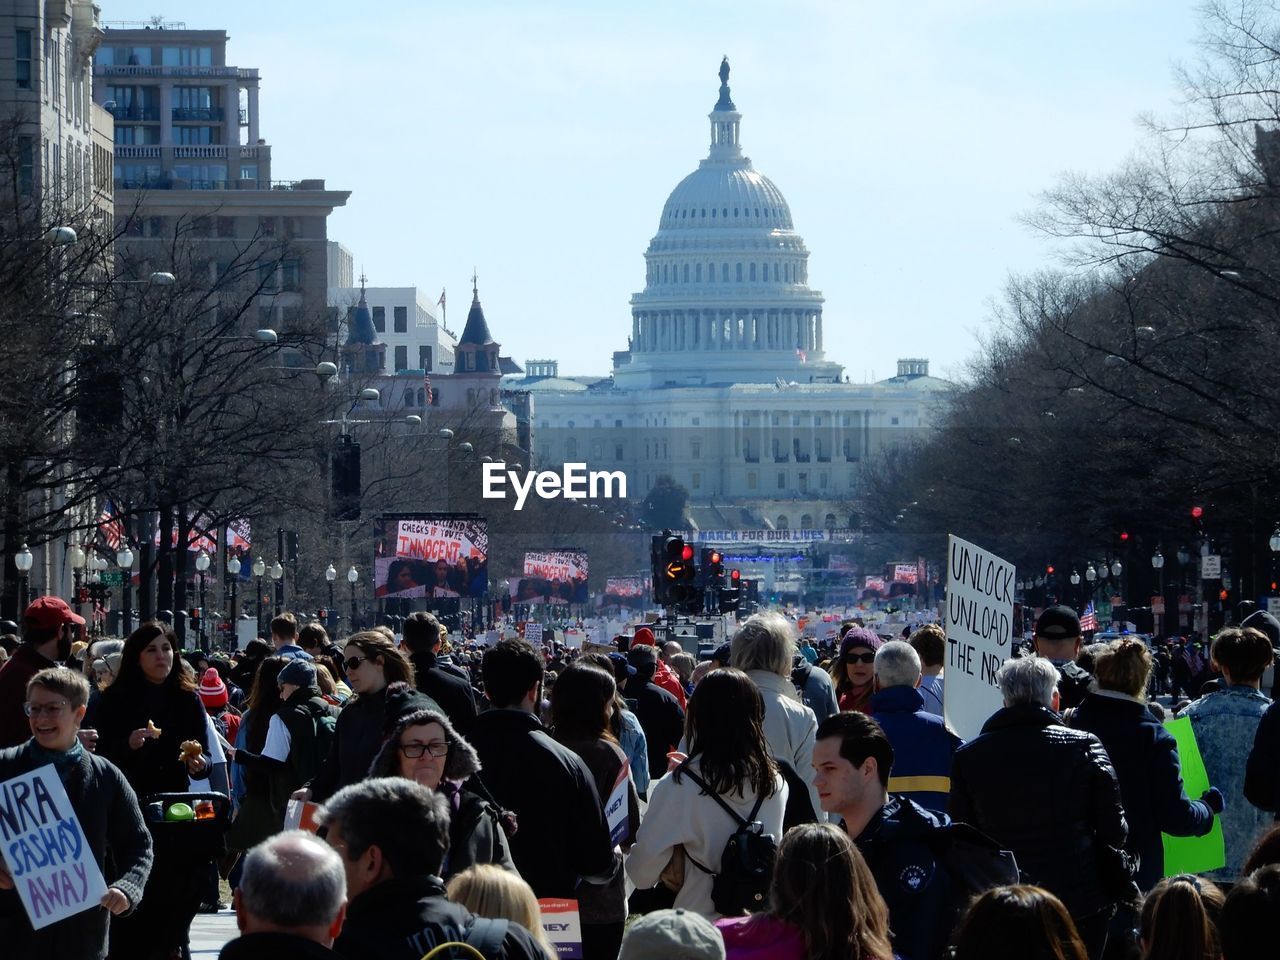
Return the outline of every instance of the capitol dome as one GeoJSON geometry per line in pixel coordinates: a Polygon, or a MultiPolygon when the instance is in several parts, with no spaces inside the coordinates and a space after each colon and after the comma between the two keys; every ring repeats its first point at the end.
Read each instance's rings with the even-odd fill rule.
{"type": "Polygon", "coordinates": [[[633,329],[628,348],[613,371],[616,384],[631,387],[677,386],[776,381],[824,382],[839,379],[840,367],[822,359],[822,295],[808,286],[808,250],[794,228],[791,211],[781,191],[770,179],[754,169],[740,144],[741,116],[729,95],[727,58],[721,65],[719,98],[710,114],[711,140],[708,156],[672,190],[663,207],[657,231],[646,252],[646,286],[632,298],[633,329]]]}

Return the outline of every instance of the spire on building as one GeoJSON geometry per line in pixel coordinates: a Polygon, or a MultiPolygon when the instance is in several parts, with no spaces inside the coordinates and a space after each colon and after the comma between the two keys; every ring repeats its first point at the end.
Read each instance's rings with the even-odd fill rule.
{"type": "Polygon", "coordinates": [[[719,90],[719,98],[714,108],[715,111],[735,111],[736,108],[731,99],[728,81],[730,70],[727,54],[722,60],[719,71],[719,76],[721,83],[719,90]]]}
{"type": "Polygon", "coordinates": [[[461,336],[458,342],[460,346],[469,344],[482,345],[494,343],[478,295],[478,276],[473,272],[473,301],[461,336]]]}
{"type": "Polygon", "coordinates": [[[719,98],[709,117],[711,124],[711,138],[710,161],[739,161],[744,160],[740,143],[740,122],[741,116],[731,98],[728,83],[729,65],[727,55],[722,61],[719,71],[720,81],[719,98]]]}
{"type": "Polygon", "coordinates": [[[368,305],[366,294],[366,276],[362,273],[360,280],[361,285],[358,303],[352,311],[348,320],[348,336],[345,345],[372,345],[377,343],[377,333],[373,323],[371,311],[368,305]]]}

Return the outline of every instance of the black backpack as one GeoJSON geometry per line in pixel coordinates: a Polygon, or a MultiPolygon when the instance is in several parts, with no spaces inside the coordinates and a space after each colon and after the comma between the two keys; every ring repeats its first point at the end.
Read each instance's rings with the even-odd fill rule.
{"type": "Polygon", "coordinates": [[[699,777],[689,769],[686,762],[680,769],[682,774],[688,776],[710,796],[734,820],[737,828],[727,841],[722,853],[719,873],[714,872],[685,853],[689,863],[712,877],[712,901],[716,911],[725,916],[737,916],[747,912],[763,910],[766,904],[777,847],[776,838],[763,832],[763,825],[755,819],[764,800],[763,795],[758,796],[748,817],[743,819],[699,777]]]}

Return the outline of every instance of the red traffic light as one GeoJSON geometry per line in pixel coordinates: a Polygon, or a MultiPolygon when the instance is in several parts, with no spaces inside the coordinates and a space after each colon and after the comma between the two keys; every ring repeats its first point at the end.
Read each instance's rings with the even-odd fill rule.
{"type": "Polygon", "coordinates": [[[1055,570],[1054,566],[1050,564],[1046,568],[1046,573],[1050,575],[1054,574],[1055,570]]]}
{"type": "Polygon", "coordinates": [[[1222,601],[1226,601],[1229,596],[1229,591],[1225,589],[1221,589],[1219,593],[1219,599],[1222,601]]]}
{"type": "Polygon", "coordinates": [[[1197,505],[1192,507],[1191,512],[1192,518],[1197,520],[1202,518],[1204,511],[1202,506],[1197,505]]]}
{"type": "Polygon", "coordinates": [[[1124,542],[1129,540],[1130,536],[1128,532],[1122,531],[1120,534],[1120,541],[1124,542]]]}
{"type": "Polygon", "coordinates": [[[736,582],[740,581],[741,575],[739,569],[734,569],[730,571],[730,580],[736,583],[736,582]]]}
{"type": "Polygon", "coordinates": [[[721,556],[717,551],[712,551],[709,559],[712,564],[717,564],[721,563],[721,556]]]}
{"type": "Polygon", "coordinates": [[[694,556],[694,552],[693,547],[687,544],[683,544],[681,554],[681,559],[685,561],[691,561],[694,556]]]}

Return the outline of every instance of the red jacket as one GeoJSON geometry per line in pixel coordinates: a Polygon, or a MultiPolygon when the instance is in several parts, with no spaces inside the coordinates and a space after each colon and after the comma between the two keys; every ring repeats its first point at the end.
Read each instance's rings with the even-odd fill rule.
{"type": "Polygon", "coordinates": [[[17,648],[12,656],[0,669],[0,748],[18,746],[32,737],[28,720],[24,711],[27,683],[39,671],[57,665],[34,649],[30,644],[24,643],[17,648]]]}
{"type": "Polygon", "coordinates": [[[652,682],[676,697],[682,710],[686,708],[686,693],[678,677],[665,662],[659,659],[657,663],[657,668],[652,682]]]}

